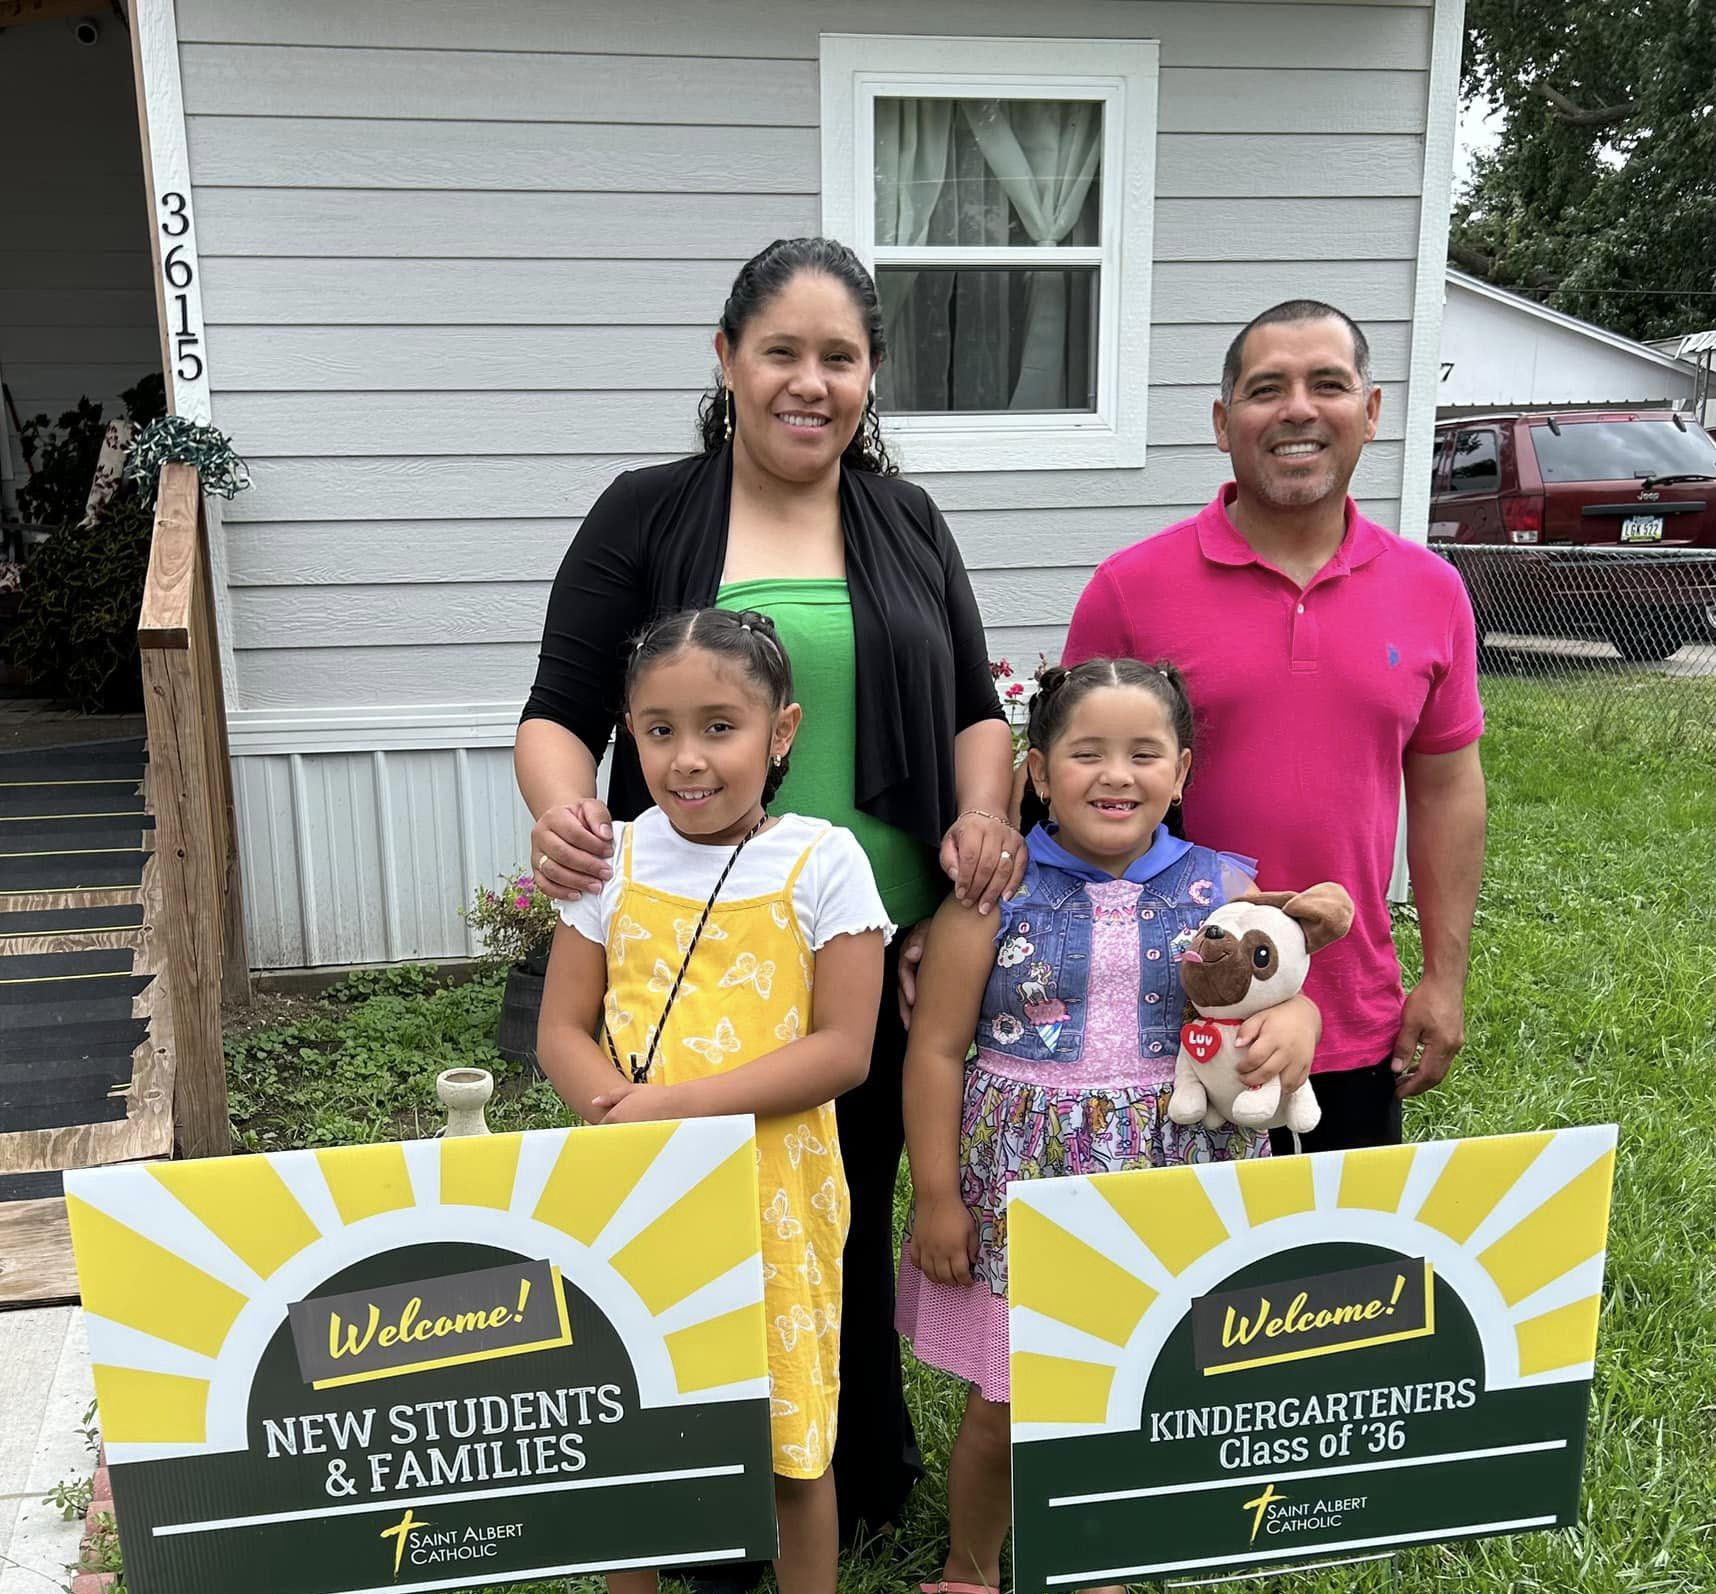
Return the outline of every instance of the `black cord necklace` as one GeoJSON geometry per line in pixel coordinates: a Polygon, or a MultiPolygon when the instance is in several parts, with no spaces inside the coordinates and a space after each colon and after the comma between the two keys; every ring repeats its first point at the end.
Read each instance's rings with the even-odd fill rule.
{"type": "Polygon", "coordinates": [[[607,1048],[617,1070],[628,1075],[634,1085],[647,1083],[668,1017],[716,900],[744,848],[761,830],[768,818],[766,808],[757,821],[735,846],[708,897],[666,998],[660,1018],[651,1036],[647,1053],[640,1067],[636,1052],[631,1053],[629,1070],[621,1063],[605,1021],[603,1028],[607,1048]]]}

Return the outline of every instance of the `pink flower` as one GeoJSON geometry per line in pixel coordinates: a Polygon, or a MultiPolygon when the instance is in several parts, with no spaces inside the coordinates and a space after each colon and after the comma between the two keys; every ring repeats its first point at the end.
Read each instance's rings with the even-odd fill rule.
{"type": "Polygon", "coordinates": [[[1022,697],[1024,693],[1024,685],[1016,682],[1006,688],[1004,695],[1011,700],[1016,700],[1022,697]]]}
{"type": "Polygon", "coordinates": [[[534,876],[529,873],[524,873],[517,878],[516,885],[521,890],[534,890],[534,876]]]}
{"type": "Polygon", "coordinates": [[[521,910],[529,910],[531,898],[526,894],[519,894],[515,899],[515,906],[521,910]]]}

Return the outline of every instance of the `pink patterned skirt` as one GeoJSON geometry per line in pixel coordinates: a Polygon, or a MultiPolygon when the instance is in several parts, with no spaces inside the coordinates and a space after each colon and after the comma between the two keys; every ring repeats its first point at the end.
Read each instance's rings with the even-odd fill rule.
{"type": "Polygon", "coordinates": [[[982,1048],[966,1069],[960,1141],[961,1194],[978,1227],[979,1251],[970,1285],[945,1285],[924,1275],[909,1259],[910,1227],[900,1260],[896,1325],[921,1361],[967,1380],[989,1401],[1009,1400],[1006,1300],[1006,1189],[1016,1179],[1067,1176],[1233,1160],[1268,1154],[1269,1134],[1228,1125],[1214,1129],[1176,1124],[1166,1115],[1172,1080],[1139,1076],[1162,1071],[1160,1060],[1139,1061],[1117,1071],[1110,1063],[1094,1081],[1082,1064],[1028,1064],[982,1048]]]}

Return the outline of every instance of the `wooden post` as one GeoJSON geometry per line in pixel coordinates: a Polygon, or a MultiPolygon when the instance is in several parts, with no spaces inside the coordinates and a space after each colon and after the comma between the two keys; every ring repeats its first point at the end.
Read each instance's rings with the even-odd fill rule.
{"type": "Polygon", "coordinates": [[[213,765],[205,717],[210,710],[207,685],[210,669],[209,611],[198,599],[206,591],[199,523],[200,489],[195,469],[185,464],[168,464],[161,476],[147,583],[139,629],[162,901],[161,920],[154,928],[162,948],[162,976],[172,1008],[175,1049],[175,1119],[181,1151],[188,1156],[220,1155],[231,1150],[220,1011],[223,908],[214,798],[219,772],[213,765]]]}

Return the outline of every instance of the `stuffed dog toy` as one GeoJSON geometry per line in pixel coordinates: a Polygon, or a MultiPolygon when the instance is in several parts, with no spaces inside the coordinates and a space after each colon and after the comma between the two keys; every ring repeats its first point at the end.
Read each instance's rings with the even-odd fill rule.
{"type": "Polygon", "coordinates": [[[1239,1078],[1238,1065],[1245,1059],[1233,1042],[1241,1021],[1298,994],[1306,978],[1311,954],[1348,933],[1355,913],[1350,895],[1338,884],[1324,883],[1300,892],[1250,892],[1211,913],[1180,959],[1180,978],[1194,1011],[1182,1028],[1168,1117],[1183,1126],[1202,1122],[1212,1128],[1226,1122],[1257,1130],[1284,1126],[1301,1135],[1315,1128],[1322,1114],[1309,1081],[1284,1094],[1278,1076],[1248,1090],[1239,1078]]]}

